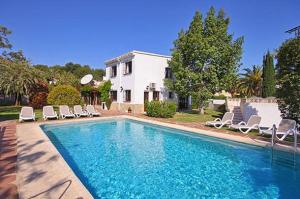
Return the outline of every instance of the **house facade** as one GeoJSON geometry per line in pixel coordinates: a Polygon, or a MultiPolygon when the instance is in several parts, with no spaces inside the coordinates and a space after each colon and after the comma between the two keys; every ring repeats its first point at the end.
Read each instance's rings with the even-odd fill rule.
{"type": "Polygon", "coordinates": [[[121,111],[127,112],[129,108],[135,113],[141,113],[145,111],[145,103],[154,100],[173,100],[178,102],[177,96],[172,92],[167,90],[164,84],[164,78],[172,78],[171,70],[168,66],[168,61],[172,57],[139,51],[132,51],[105,62],[106,68],[106,75],[105,80],[110,80],[112,84],[110,95],[112,100],[111,109],[121,111]]]}

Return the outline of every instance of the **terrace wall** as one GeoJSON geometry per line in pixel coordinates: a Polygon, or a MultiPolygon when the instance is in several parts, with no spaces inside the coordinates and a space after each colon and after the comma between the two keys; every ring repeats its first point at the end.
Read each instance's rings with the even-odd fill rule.
{"type": "Polygon", "coordinates": [[[226,107],[227,111],[231,111],[231,112],[238,107],[239,107],[242,117],[243,120],[246,121],[250,118],[251,115],[258,115],[262,117],[261,126],[270,127],[274,124],[278,125],[281,119],[281,113],[278,106],[277,99],[273,98],[228,98],[226,101],[226,107]]]}

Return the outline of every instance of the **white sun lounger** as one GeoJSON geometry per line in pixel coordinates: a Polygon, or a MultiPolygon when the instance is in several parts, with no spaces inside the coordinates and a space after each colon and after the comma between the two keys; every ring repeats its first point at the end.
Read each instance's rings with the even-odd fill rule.
{"type": "Polygon", "coordinates": [[[75,116],[70,110],[68,106],[66,105],[63,105],[59,106],[59,114],[62,119],[64,119],[68,117],[72,117],[74,118],[75,116]]]}
{"type": "Polygon", "coordinates": [[[35,114],[32,107],[22,107],[21,110],[19,117],[19,121],[22,122],[20,121],[31,120],[35,120],[35,114]]]}
{"type": "MultiPolygon", "coordinates": [[[[296,125],[296,121],[295,120],[287,119],[282,119],[278,126],[278,127],[276,131],[276,138],[280,140],[281,141],[285,139],[288,135],[295,135],[293,134],[297,133],[296,125]],[[279,134],[282,137],[278,137],[279,134]]],[[[260,129],[259,133],[263,135],[264,134],[272,135],[273,129],[273,127],[269,128],[264,130],[260,128],[259,131],[260,129]]]]}
{"type": "Polygon", "coordinates": [[[214,126],[214,127],[219,129],[223,127],[225,125],[231,125],[234,117],[234,113],[228,112],[226,112],[222,118],[223,119],[218,118],[213,121],[210,121],[206,122],[206,125],[210,126],[214,126]]]}
{"type": "Polygon", "coordinates": [[[88,115],[92,117],[93,116],[100,116],[101,114],[95,110],[93,106],[91,105],[87,105],[86,110],[88,114],[88,115]]]}
{"type": "Polygon", "coordinates": [[[260,120],[261,122],[261,117],[257,115],[252,115],[247,122],[247,123],[243,121],[238,124],[228,126],[231,128],[235,129],[239,129],[242,133],[246,134],[252,130],[254,129],[258,129],[259,128],[260,120]]]}
{"type": "Polygon", "coordinates": [[[54,112],[53,106],[44,106],[43,109],[43,119],[45,120],[50,119],[54,119],[54,118],[58,119],[58,115],[57,114],[55,110],[54,112]]]}
{"type": "Polygon", "coordinates": [[[74,108],[74,113],[76,117],[87,116],[88,116],[88,113],[84,111],[83,110],[81,106],[82,105],[75,105],[74,108]]]}

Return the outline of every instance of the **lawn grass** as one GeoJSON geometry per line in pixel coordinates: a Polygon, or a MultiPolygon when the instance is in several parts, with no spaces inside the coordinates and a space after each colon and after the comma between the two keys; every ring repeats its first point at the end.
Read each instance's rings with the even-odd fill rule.
{"type": "Polygon", "coordinates": [[[204,114],[199,114],[198,111],[194,110],[187,112],[177,112],[174,117],[170,119],[178,122],[198,122],[202,123],[204,122],[213,120],[217,118],[218,117],[220,117],[224,114],[221,112],[215,111],[210,109],[206,109],[204,114]]]}
{"type": "MultiPolygon", "coordinates": [[[[224,114],[221,112],[216,111],[208,109],[206,111],[205,109],[205,114],[200,114],[195,110],[187,112],[177,112],[174,117],[169,120],[171,120],[179,122],[204,122],[208,121],[213,120],[218,117],[220,117],[224,114]]],[[[12,120],[16,120],[19,119],[19,115],[21,108],[21,106],[0,106],[0,121],[12,120]]],[[[34,111],[36,115],[36,120],[42,120],[42,109],[34,109],[34,111]]],[[[58,111],[58,107],[54,107],[55,111],[58,111]]]]}
{"type": "MultiPolygon", "coordinates": [[[[21,108],[21,106],[0,106],[0,121],[13,120],[15,120],[19,119],[19,115],[21,108]]],[[[36,116],[36,120],[42,120],[42,109],[34,109],[35,114],[36,116]]]]}

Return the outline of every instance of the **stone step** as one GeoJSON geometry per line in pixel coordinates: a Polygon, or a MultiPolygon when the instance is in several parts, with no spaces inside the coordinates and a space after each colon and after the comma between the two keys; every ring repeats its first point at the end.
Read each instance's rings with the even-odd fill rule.
{"type": "Polygon", "coordinates": [[[234,120],[242,120],[244,118],[242,117],[233,117],[234,120]]]}
{"type": "Polygon", "coordinates": [[[233,112],[235,116],[236,115],[242,115],[242,113],[240,112],[233,112]]]}

